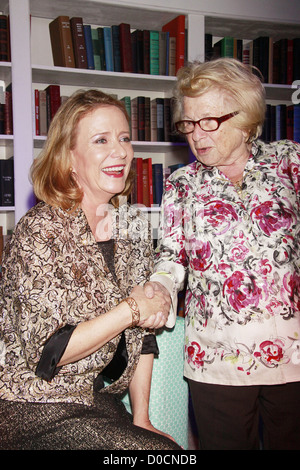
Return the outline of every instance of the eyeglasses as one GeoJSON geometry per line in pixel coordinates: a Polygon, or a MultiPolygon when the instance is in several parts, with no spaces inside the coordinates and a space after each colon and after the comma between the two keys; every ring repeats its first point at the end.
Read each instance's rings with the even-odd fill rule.
{"type": "Polygon", "coordinates": [[[237,111],[225,115],[220,117],[211,117],[203,118],[197,121],[187,120],[182,120],[175,123],[175,128],[176,126],[177,131],[183,134],[189,134],[193,132],[197,123],[203,131],[210,132],[217,130],[222,123],[240,113],[237,111]]]}

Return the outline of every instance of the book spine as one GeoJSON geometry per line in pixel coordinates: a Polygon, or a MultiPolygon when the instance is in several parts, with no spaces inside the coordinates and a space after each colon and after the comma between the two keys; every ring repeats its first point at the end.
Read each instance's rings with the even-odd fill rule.
{"type": "Polygon", "coordinates": [[[150,97],[145,97],[144,109],[144,113],[145,131],[145,141],[151,141],[151,122],[150,101],[150,97]]]}
{"type": "Polygon", "coordinates": [[[12,97],[11,84],[6,88],[5,95],[4,116],[4,120],[5,134],[8,135],[13,135],[13,114],[12,101],[12,97]]]}
{"type": "Polygon", "coordinates": [[[120,37],[119,26],[117,25],[112,25],[111,27],[112,41],[113,59],[114,65],[114,71],[119,72],[123,71],[122,70],[121,62],[120,41],[120,37]]]}
{"type": "Polygon", "coordinates": [[[150,74],[150,31],[148,30],[143,30],[143,73],[146,74],[150,74]]]}
{"type": "Polygon", "coordinates": [[[70,21],[68,16],[59,16],[49,24],[49,27],[51,43],[53,59],[54,66],[71,67],[75,67],[75,63],[71,30],[70,21]]]}
{"type": "Polygon", "coordinates": [[[159,74],[162,75],[167,75],[167,34],[169,33],[160,31],[159,34],[159,74]]]}
{"type": "Polygon", "coordinates": [[[103,28],[104,38],[104,47],[105,53],[106,71],[114,71],[113,55],[112,40],[112,36],[111,27],[105,27],[103,28]]]}
{"type": "Polygon", "coordinates": [[[139,96],[138,98],[137,96],[138,114],[138,141],[145,141],[145,97],[143,96],[139,96]]]}
{"type": "Polygon", "coordinates": [[[85,25],[83,26],[84,32],[84,36],[86,48],[87,68],[92,70],[95,69],[94,57],[93,48],[92,38],[91,27],[90,25],[85,25]]]}
{"type": "Polygon", "coordinates": [[[9,34],[8,21],[8,17],[5,15],[0,15],[0,61],[9,61],[10,57],[9,56],[9,39],[8,32],[9,34]]]}
{"type": "Polygon", "coordinates": [[[150,34],[150,74],[153,75],[159,75],[159,32],[157,31],[152,31],[151,29],[150,34]]]}
{"type": "Polygon", "coordinates": [[[120,43],[121,66],[123,72],[128,73],[133,73],[132,51],[131,36],[130,25],[125,23],[122,23],[119,25],[120,43]]]}
{"type": "Polygon", "coordinates": [[[13,158],[6,160],[0,160],[0,205],[4,207],[9,206],[14,206],[14,165],[13,158]]]}
{"type": "Polygon", "coordinates": [[[46,136],[48,128],[47,123],[47,104],[46,91],[44,90],[40,90],[39,93],[39,125],[40,135],[42,136],[46,136]]]}
{"type": "Polygon", "coordinates": [[[59,108],[61,103],[60,94],[60,86],[58,85],[49,85],[46,89],[47,114],[47,127],[49,128],[50,123],[59,108]]]}
{"type": "Polygon", "coordinates": [[[35,131],[35,135],[39,136],[40,135],[39,122],[40,122],[39,115],[39,92],[36,88],[34,91],[34,121],[35,131]]]}
{"type": "Polygon", "coordinates": [[[169,39],[169,52],[168,59],[169,57],[168,66],[168,75],[171,76],[175,76],[176,74],[176,38],[170,36],[169,39]]]}
{"type": "Polygon", "coordinates": [[[101,70],[106,70],[106,65],[105,50],[104,31],[105,30],[101,27],[99,27],[98,30],[98,35],[100,52],[100,56],[101,70]]]}
{"type": "Polygon", "coordinates": [[[75,60],[75,64],[76,68],[87,69],[87,59],[85,41],[84,36],[83,23],[82,18],[78,17],[73,17],[70,21],[71,30],[73,43],[73,49],[75,60]]]}
{"type": "Polygon", "coordinates": [[[132,99],[131,100],[131,138],[133,141],[137,141],[138,139],[138,108],[137,97],[132,99]]]}

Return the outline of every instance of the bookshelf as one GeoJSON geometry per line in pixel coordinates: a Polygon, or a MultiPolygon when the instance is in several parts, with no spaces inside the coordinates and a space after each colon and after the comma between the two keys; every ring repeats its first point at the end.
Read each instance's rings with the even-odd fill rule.
{"type": "MultiPolygon", "coordinates": [[[[169,97],[176,78],[168,76],[157,76],[54,67],[53,65],[48,27],[50,21],[60,15],[77,16],[82,17],[85,24],[96,25],[111,25],[123,22],[130,24],[132,28],[161,30],[162,26],[180,14],[186,15],[186,26],[188,31],[187,58],[204,60],[205,42],[205,33],[210,33],[217,37],[231,36],[251,39],[263,35],[268,35],[275,38],[300,37],[300,3],[293,0],[264,0],[263,5],[257,0],[239,0],[238,12],[235,0],[213,0],[201,3],[197,0],[166,0],[163,4],[158,0],[116,0],[112,2],[96,0],[0,0],[0,11],[10,16],[11,48],[11,63],[0,63],[0,79],[7,83],[12,82],[13,96],[14,136],[0,136],[1,151],[8,157],[13,154],[15,163],[15,208],[0,208],[0,223],[4,228],[4,232],[13,226],[34,202],[31,186],[28,175],[32,160],[42,147],[46,138],[33,136],[33,107],[32,93],[34,88],[44,88],[50,84],[59,84],[63,90],[63,94],[69,94],[77,88],[97,87],[110,92],[116,92],[120,98],[129,93],[133,96],[144,95],[169,97]]],[[[143,142],[133,142],[135,153],[139,156],[152,156],[155,162],[162,162],[166,165],[183,161],[187,158],[187,149],[182,144],[143,142]]],[[[266,85],[267,100],[278,103],[290,103],[292,94],[294,90],[291,85],[271,85],[266,85]]],[[[157,214],[157,207],[152,212],[157,214]]]]}

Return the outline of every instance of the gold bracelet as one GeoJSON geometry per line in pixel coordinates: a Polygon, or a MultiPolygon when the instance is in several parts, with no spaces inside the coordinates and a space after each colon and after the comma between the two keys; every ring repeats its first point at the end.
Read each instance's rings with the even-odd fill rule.
{"type": "Polygon", "coordinates": [[[126,301],[129,306],[131,310],[132,316],[132,323],[131,327],[133,327],[137,325],[139,323],[140,319],[140,313],[139,308],[135,300],[131,297],[128,297],[123,300],[126,301]]]}

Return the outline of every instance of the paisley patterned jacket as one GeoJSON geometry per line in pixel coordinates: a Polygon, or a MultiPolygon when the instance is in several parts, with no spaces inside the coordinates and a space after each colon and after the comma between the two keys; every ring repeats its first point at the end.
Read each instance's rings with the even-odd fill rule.
{"type": "Polygon", "coordinates": [[[154,276],[172,290],[175,303],[177,292],[187,282],[185,305],[186,333],[185,338],[185,376],[196,381],[219,384],[235,385],[276,384],[300,380],[300,145],[286,140],[269,144],[258,141],[253,144],[252,153],[245,168],[243,185],[237,189],[216,167],[205,167],[198,161],[174,172],[167,182],[162,204],[161,234],[154,276]]]}
{"type": "MultiPolygon", "coordinates": [[[[93,381],[111,360],[120,340],[120,335],[86,358],[62,367],[52,380],[46,381],[36,375],[36,368],[41,356],[45,342],[56,332],[67,325],[74,325],[102,314],[112,308],[128,295],[133,286],[144,282],[149,277],[153,262],[151,231],[147,221],[138,214],[137,210],[127,205],[112,211],[114,227],[116,281],[110,272],[82,211],[68,213],[40,202],[26,214],[17,225],[10,242],[6,247],[2,270],[0,309],[0,398],[7,400],[52,402],[71,402],[91,404],[93,400],[93,381]]],[[[127,367],[119,379],[104,389],[112,393],[120,393],[128,387],[141,351],[145,331],[140,328],[128,328],[125,332],[128,361],[127,367]]]]}

